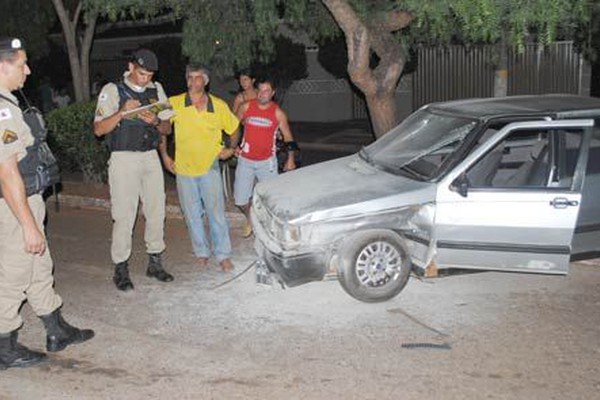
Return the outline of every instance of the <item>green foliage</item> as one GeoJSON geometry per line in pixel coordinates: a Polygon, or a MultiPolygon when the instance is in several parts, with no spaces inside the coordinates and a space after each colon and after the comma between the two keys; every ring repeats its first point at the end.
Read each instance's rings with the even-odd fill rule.
{"type": "Polygon", "coordinates": [[[586,59],[597,65],[600,60],[600,1],[595,1],[592,6],[589,21],[587,25],[578,26],[575,32],[576,44],[586,59]]]}
{"type": "Polygon", "coordinates": [[[406,0],[397,2],[402,9],[410,12],[416,17],[412,25],[404,34],[409,34],[412,43],[447,43],[453,41],[464,43],[497,43],[504,36],[508,44],[520,48],[528,41],[547,44],[561,37],[571,37],[576,27],[586,23],[589,18],[589,10],[592,0],[440,0],[436,1],[406,0]]]}
{"type": "Polygon", "coordinates": [[[339,36],[332,39],[322,41],[319,47],[319,51],[317,55],[319,62],[323,68],[335,77],[339,79],[348,77],[347,66],[348,62],[348,58],[345,40],[343,36],[339,36]]]}
{"type": "Polygon", "coordinates": [[[95,137],[93,133],[93,120],[95,106],[94,102],[73,104],[69,106],[51,111],[46,117],[47,125],[49,130],[48,141],[59,162],[62,170],[73,172],[82,172],[84,181],[97,183],[106,182],[107,172],[107,161],[110,154],[103,142],[95,137]]]}
{"type": "MultiPolygon", "coordinates": [[[[341,35],[341,31],[322,1],[310,0],[85,0],[88,8],[112,19],[127,18],[149,18],[170,13],[174,18],[184,18],[182,53],[192,61],[209,64],[218,75],[229,76],[237,69],[249,66],[257,60],[267,64],[275,54],[275,39],[278,34],[278,27],[282,22],[289,24],[292,29],[302,29],[317,43],[322,44],[341,35]]],[[[407,48],[415,44],[464,43],[496,43],[505,38],[507,44],[521,48],[530,41],[546,44],[561,37],[571,37],[577,27],[588,22],[590,11],[590,6],[595,0],[346,0],[364,25],[375,27],[379,15],[394,10],[404,10],[415,16],[410,26],[395,33],[400,43],[407,48]]]]}
{"type": "Polygon", "coordinates": [[[234,71],[251,65],[256,62],[267,64],[273,61],[276,53],[275,39],[278,35],[277,31],[282,17],[289,18],[291,25],[304,28],[313,36],[331,36],[339,31],[333,19],[321,3],[309,0],[286,1],[280,0],[223,0],[217,1],[199,0],[86,0],[86,7],[114,20],[121,18],[145,18],[172,13],[173,18],[183,18],[182,52],[190,61],[203,63],[209,65],[215,74],[225,77],[233,75],[234,71]]]}

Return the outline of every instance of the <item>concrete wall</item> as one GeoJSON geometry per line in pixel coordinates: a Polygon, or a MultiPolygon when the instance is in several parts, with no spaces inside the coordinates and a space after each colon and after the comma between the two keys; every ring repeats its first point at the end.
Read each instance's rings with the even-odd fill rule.
{"type": "MultiPolygon", "coordinates": [[[[364,119],[369,117],[365,102],[362,97],[351,85],[347,80],[343,79],[314,80],[308,79],[295,82],[285,96],[282,106],[289,116],[290,120],[297,121],[311,121],[320,122],[337,121],[353,119],[364,119]]],[[[403,77],[396,91],[396,102],[399,115],[402,120],[413,111],[412,92],[412,75],[403,77]]]]}

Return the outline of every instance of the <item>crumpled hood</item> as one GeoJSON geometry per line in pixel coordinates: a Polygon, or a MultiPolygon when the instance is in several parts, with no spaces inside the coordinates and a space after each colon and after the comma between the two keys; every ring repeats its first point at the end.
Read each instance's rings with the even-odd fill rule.
{"type": "MultiPolygon", "coordinates": [[[[283,174],[274,179],[259,183],[256,187],[254,195],[259,197],[260,201],[272,213],[281,220],[291,220],[322,211],[368,202],[372,200],[393,196],[402,196],[407,193],[431,187],[430,183],[416,181],[380,170],[365,162],[356,155],[342,158],[309,166],[283,174]]],[[[411,204],[414,199],[405,198],[406,202],[394,202],[396,207],[411,204]]]]}

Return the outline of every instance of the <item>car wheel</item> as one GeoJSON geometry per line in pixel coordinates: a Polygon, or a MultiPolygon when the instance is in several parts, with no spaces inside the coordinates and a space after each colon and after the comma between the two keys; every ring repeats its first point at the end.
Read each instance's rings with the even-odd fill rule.
{"type": "Polygon", "coordinates": [[[390,231],[380,230],[382,231],[373,231],[356,234],[345,240],[340,249],[340,262],[338,270],[338,279],[345,291],[353,297],[363,302],[380,302],[388,300],[398,295],[407,283],[411,268],[411,262],[406,249],[400,236],[390,231]]]}

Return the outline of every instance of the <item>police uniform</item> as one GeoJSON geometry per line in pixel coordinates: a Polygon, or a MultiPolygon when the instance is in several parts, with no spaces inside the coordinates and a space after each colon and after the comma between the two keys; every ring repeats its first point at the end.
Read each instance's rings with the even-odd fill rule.
{"type": "MultiPolygon", "coordinates": [[[[48,248],[42,255],[26,254],[21,225],[3,198],[0,201],[0,277],[0,333],[10,332],[22,326],[22,320],[18,311],[26,297],[36,315],[47,315],[62,305],[62,299],[53,290],[52,260],[48,248]]],[[[24,121],[21,109],[17,106],[18,100],[11,93],[0,87],[0,162],[4,162],[10,157],[16,155],[19,162],[26,154],[26,148],[32,145],[34,141],[30,128],[24,121]]],[[[43,223],[45,216],[45,205],[40,193],[28,196],[28,202],[39,229],[43,232],[43,223]]]]}
{"type": "Polygon", "coordinates": [[[18,330],[23,322],[18,312],[26,298],[37,316],[41,318],[47,333],[46,348],[49,352],[59,351],[71,344],[84,342],[94,336],[93,330],[81,330],[70,325],[61,316],[62,299],[53,289],[53,264],[47,242],[41,255],[27,251],[22,222],[17,219],[16,213],[22,216],[28,205],[31,214],[40,233],[44,231],[45,207],[41,192],[58,179],[58,171],[55,160],[45,141],[46,132],[41,115],[36,109],[29,107],[23,112],[16,97],[9,92],[18,88],[30,72],[26,62],[26,56],[20,40],[15,38],[0,38],[0,62],[3,68],[0,72],[7,87],[0,86],[0,162],[3,172],[2,177],[2,190],[10,190],[12,194],[11,209],[3,192],[0,201],[0,369],[12,367],[23,367],[36,364],[47,358],[44,353],[33,351],[18,343],[18,330]],[[10,172],[16,155],[18,172],[27,196],[26,206],[19,195],[22,189],[18,179],[10,172]]]}
{"type": "MultiPolygon", "coordinates": [[[[163,168],[157,151],[160,135],[157,128],[140,120],[124,118],[111,133],[106,135],[105,140],[111,152],[108,170],[113,224],[111,248],[111,257],[116,267],[114,280],[118,289],[125,290],[133,287],[128,277],[127,262],[131,254],[132,244],[132,232],[137,216],[138,202],[142,199],[142,207],[145,218],[145,236],[146,250],[150,257],[159,257],[165,248],[164,235],[165,205],[165,194],[163,168]],[[127,283],[123,282],[123,274],[127,274],[127,283]]],[[[127,99],[136,99],[143,105],[159,102],[169,102],[161,84],[157,82],[150,82],[144,87],[135,86],[128,78],[129,72],[125,72],[121,82],[106,84],[99,93],[95,118],[95,122],[101,121],[119,111],[127,99]]],[[[148,276],[153,276],[162,281],[168,281],[173,279],[171,275],[159,271],[160,277],[147,270],[148,276]]],[[[173,114],[173,110],[164,110],[157,114],[160,121],[168,120],[173,114]]],[[[149,51],[142,50],[144,56],[148,56],[149,51]]],[[[155,258],[160,268],[160,258],[155,258]]],[[[156,64],[155,56],[151,53],[152,58],[156,64]]]]}

